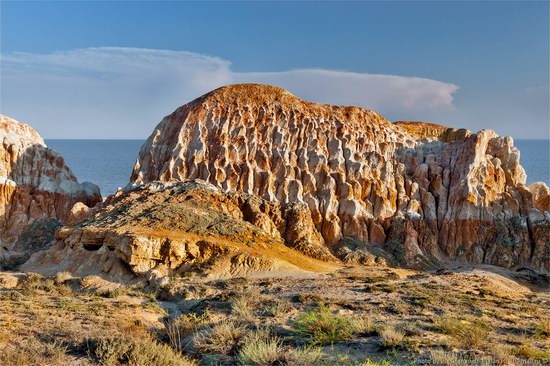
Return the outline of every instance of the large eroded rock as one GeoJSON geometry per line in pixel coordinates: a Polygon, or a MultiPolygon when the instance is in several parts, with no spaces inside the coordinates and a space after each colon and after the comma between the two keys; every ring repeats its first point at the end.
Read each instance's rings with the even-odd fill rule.
{"type": "MultiPolygon", "coordinates": [[[[143,185],[136,189],[110,196],[98,210],[92,210],[84,221],[59,229],[56,233],[56,244],[47,250],[35,253],[21,268],[51,274],[61,271],[70,271],[73,275],[106,274],[115,279],[126,281],[133,279],[165,280],[168,276],[192,272],[214,278],[249,275],[270,272],[309,270],[314,271],[333,269],[335,265],[312,259],[286,246],[277,229],[268,225],[274,224],[266,215],[271,209],[274,215],[282,215],[276,206],[259,198],[240,193],[225,193],[212,185],[201,181],[168,183],[156,182],[143,185]]],[[[337,260],[326,251],[326,259],[337,260]]]]}
{"type": "Polygon", "coordinates": [[[519,163],[520,154],[510,137],[499,137],[492,131],[475,132],[416,122],[391,123],[375,112],[359,108],[317,104],[301,100],[283,89],[266,85],[244,84],[222,87],[181,107],[163,119],[142,147],[130,181],[130,188],[157,180],[166,182],[202,179],[227,192],[234,191],[256,195],[285,209],[292,208],[292,214],[276,217],[267,212],[264,217],[256,220],[268,230],[277,229],[283,239],[305,252],[323,245],[338,253],[343,238],[351,237],[367,246],[379,246],[391,251],[399,262],[411,266],[428,267],[437,261],[456,260],[474,263],[488,263],[505,267],[530,266],[538,270],[550,271],[550,214],[545,206],[545,184],[530,191],[525,185],[526,174],[519,163]]]}
{"type": "Polygon", "coordinates": [[[91,207],[102,200],[98,186],[87,182],[80,184],[65,163],[63,157],[54,151],[47,148],[43,140],[36,131],[29,126],[3,115],[0,115],[0,179],[0,241],[2,248],[1,258],[5,260],[15,257],[24,258],[28,251],[40,250],[40,244],[51,241],[54,229],[66,220],[73,205],[78,202],[82,202],[91,207]]]}

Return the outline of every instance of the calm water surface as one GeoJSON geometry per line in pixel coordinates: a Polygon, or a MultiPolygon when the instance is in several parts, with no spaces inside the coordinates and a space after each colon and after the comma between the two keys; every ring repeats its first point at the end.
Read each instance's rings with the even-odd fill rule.
{"type": "MultiPolygon", "coordinates": [[[[145,140],[46,140],[48,146],[62,154],[79,181],[89,181],[98,184],[104,196],[114,193],[118,187],[123,187],[127,184],[140,148],[145,140]]],[[[526,170],[528,183],[536,181],[543,181],[550,185],[550,140],[514,140],[521,153],[521,163],[526,170]]]]}

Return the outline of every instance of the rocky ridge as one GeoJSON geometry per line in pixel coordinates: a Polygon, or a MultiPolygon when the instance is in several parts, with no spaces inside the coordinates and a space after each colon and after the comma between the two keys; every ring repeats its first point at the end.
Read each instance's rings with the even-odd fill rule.
{"type": "Polygon", "coordinates": [[[325,263],[337,260],[327,251],[318,255],[326,262],[313,259],[287,247],[277,228],[263,225],[271,223],[265,212],[277,209],[264,200],[241,193],[225,193],[207,182],[196,181],[170,183],[154,182],[143,185],[136,189],[110,196],[101,207],[86,210],[81,206],[77,211],[81,222],[56,230],[56,244],[47,250],[36,253],[20,268],[53,275],[59,271],[68,271],[75,275],[104,274],[121,281],[145,279],[149,281],[166,281],[168,276],[198,274],[207,278],[221,278],[275,272],[323,271],[337,268],[336,264],[325,263]]]}
{"type": "Polygon", "coordinates": [[[44,141],[36,131],[29,126],[0,114],[0,139],[3,143],[0,147],[0,242],[2,246],[0,256],[1,262],[7,263],[14,258],[26,257],[32,251],[40,249],[52,239],[54,230],[66,221],[73,205],[79,201],[91,207],[102,200],[98,187],[90,182],[79,183],[65,162],[62,156],[47,147],[44,141]]]}
{"type": "Polygon", "coordinates": [[[265,85],[245,84],[222,87],[181,107],[163,119],[141,150],[128,187],[136,187],[153,181],[170,182],[201,179],[227,192],[235,191],[258,196],[283,208],[296,207],[296,215],[283,218],[285,225],[277,224],[277,218],[267,213],[260,222],[268,231],[275,227],[285,240],[291,232],[302,237],[298,250],[325,247],[336,253],[345,237],[360,241],[362,248],[379,248],[390,252],[398,263],[413,267],[427,268],[438,262],[453,261],[493,264],[504,267],[528,266],[537,270],[550,271],[550,214],[547,206],[548,188],[542,182],[530,188],[525,185],[526,175],[519,162],[519,153],[510,137],[499,137],[495,132],[484,130],[477,133],[415,122],[393,124],[375,112],[359,108],[317,104],[301,100],[283,89],[265,85]],[[299,230],[287,230],[288,222],[300,224],[299,230]]]}

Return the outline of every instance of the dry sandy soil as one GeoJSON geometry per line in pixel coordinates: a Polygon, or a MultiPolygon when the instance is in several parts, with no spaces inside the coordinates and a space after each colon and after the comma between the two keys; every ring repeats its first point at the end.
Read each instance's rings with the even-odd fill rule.
{"type": "Polygon", "coordinates": [[[284,274],[259,277],[207,281],[199,278],[176,278],[160,289],[130,288],[92,276],[77,278],[66,272],[49,279],[38,275],[9,272],[0,273],[0,365],[225,365],[550,365],[550,291],[547,283],[527,281],[508,271],[491,266],[461,267],[436,273],[429,273],[390,268],[350,266],[333,272],[317,274],[284,274]]]}

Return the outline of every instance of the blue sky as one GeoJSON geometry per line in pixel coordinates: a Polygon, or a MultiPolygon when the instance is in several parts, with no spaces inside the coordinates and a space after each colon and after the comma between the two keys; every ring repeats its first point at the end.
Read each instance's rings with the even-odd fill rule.
{"type": "Polygon", "coordinates": [[[1,112],[34,125],[46,138],[145,138],[162,117],[178,106],[223,83],[256,81],[278,84],[304,99],[340,104],[352,104],[376,110],[392,120],[423,120],[477,130],[487,127],[516,138],[549,138],[549,2],[490,2],[434,1],[394,2],[98,2],[21,2],[1,1],[2,92],[0,99],[1,112]]]}

